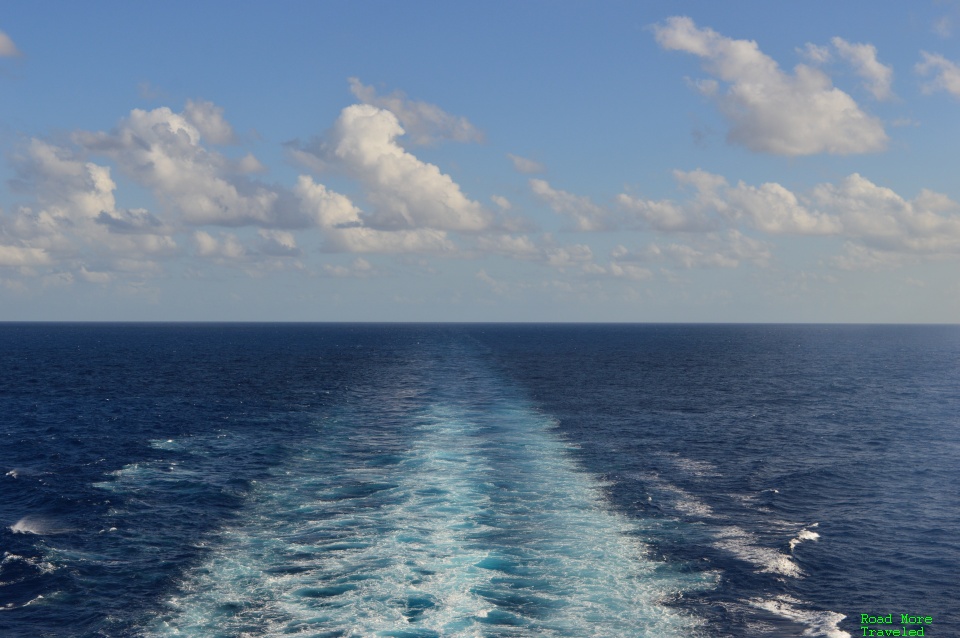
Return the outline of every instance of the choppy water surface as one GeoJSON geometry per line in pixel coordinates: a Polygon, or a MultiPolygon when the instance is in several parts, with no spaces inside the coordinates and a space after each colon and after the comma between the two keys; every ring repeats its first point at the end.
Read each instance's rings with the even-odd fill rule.
{"type": "Polygon", "coordinates": [[[950,327],[750,326],[0,325],[0,636],[860,636],[859,613],[933,615],[929,636],[960,633],[960,547],[954,535],[960,524],[960,329],[950,327]]]}

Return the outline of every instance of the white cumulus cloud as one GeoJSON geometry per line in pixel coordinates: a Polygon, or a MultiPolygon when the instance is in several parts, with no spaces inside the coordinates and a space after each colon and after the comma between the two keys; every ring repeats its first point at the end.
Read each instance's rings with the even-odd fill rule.
{"type": "Polygon", "coordinates": [[[199,230],[194,232],[193,238],[196,246],[197,254],[202,257],[214,259],[220,261],[232,261],[244,259],[250,254],[248,250],[233,233],[222,233],[219,239],[204,231],[199,230]]]}
{"type": "Polygon", "coordinates": [[[196,129],[204,139],[215,144],[228,144],[234,141],[235,137],[232,127],[223,117],[224,109],[210,102],[204,101],[195,102],[188,99],[184,111],[184,116],[196,129]]]}
{"type": "Polygon", "coordinates": [[[105,155],[115,161],[121,170],[143,185],[151,189],[159,200],[179,211],[187,223],[236,226],[252,224],[267,226],[303,226],[303,219],[284,217],[285,211],[277,206],[281,197],[276,191],[231,173],[231,163],[222,156],[205,148],[201,142],[201,129],[192,122],[197,121],[206,132],[223,141],[230,129],[222,120],[219,110],[210,103],[191,103],[183,114],[174,113],[167,106],[148,111],[135,109],[111,132],[83,132],[74,134],[74,140],[88,152],[105,155]]]}
{"type": "Polygon", "coordinates": [[[885,147],[888,138],[878,118],[866,114],[850,96],[832,85],[830,78],[820,70],[803,64],[797,65],[792,74],[785,73],[774,60],[762,52],[754,41],[730,39],[708,28],[698,28],[689,17],[672,17],[654,27],[656,40],[664,49],[684,51],[704,59],[706,70],[725,84],[724,90],[718,84],[710,84],[706,94],[714,100],[731,125],[727,140],[755,151],[790,156],[830,153],[840,155],[878,151],[885,147]]]}
{"type": "Polygon", "coordinates": [[[450,115],[434,104],[409,100],[403,92],[395,91],[388,95],[378,95],[373,87],[362,84],[358,78],[352,77],[349,81],[351,92],[362,102],[392,112],[403,126],[409,139],[415,144],[422,145],[431,144],[441,140],[450,140],[460,142],[483,142],[483,135],[467,118],[450,115]]]}
{"type": "Polygon", "coordinates": [[[317,183],[309,176],[301,175],[298,179],[294,192],[299,199],[302,213],[314,221],[316,225],[322,228],[331,228],[347,225],[361,225],[360,211],[348,197],[327,189],[324,185],[317,183]]]}
{"type": "Polygon", "coordinates": [[[907,200],[888,187],[879,186],[855,172],[837,184],[821,184],[813,190],[812,199],[819,206],[837,216],[843,227],[843,235],[873,248],[889,251],[929,256],[944,255],[960,255],[960,206],[943,195],[924,190],[914,200],[907,200]]]}
{"type": "Polygon", "coordinates": [[[428,228],[440,230],[477,231],[487,228],[492,223],[492,215],[477,202],[466,197],[450,176],[442,173],[436,165],[424,162],[402,148],[396,140],[405,133],[395,115],[389,111],[365,104],[349,106],[342,111],[333,128],[327,150],[327,158],[365,186],[368,198],[375,206],[370,225],[386,228],[428,228]]]}
{"type": "Polygon", "coordinates": [[[693,171],[673,171],[678,184],[693,191],[693,197],[679,202],[670,200],[645,200],[621,194],[617,200],[629,215],[628,223],[663,231],[700,231],[716,229],[720,227],[742,224],[770,234],[827,235],[839,232],[841,226],[837,221],[822,213],[806,208],[794,193],[776,183],[765,183],[758,186],[750,186],[741,181],[735,186],[731,186],[724,177],[698,169],[693,171]]]}
{"type": "Polygon", "coordinates": [[[147,210],[118,208],[114,196],[116,186],[109,167],[87,161],[72,150],[38,139],[31,139],[12,156],[16,177],[10,182],[13,189],[32,198],[30,205],[20,207],[16,213],[3,219],[4,234],[17,241],[12,246],[18,250],[7,250],[9,262],[16,255],[18,260],[74,270],[81,280],[92,281],[80,273],[88,259],[114,268],[137,263],[137,268],[122,267],[128,270],[155,271],[154,259],[171,255],[177,248],[170,227],[147,210]]]}

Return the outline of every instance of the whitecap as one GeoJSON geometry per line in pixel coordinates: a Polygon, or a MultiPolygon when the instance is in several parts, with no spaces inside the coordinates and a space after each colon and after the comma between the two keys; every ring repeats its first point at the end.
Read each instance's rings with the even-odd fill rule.
{"type": "Polygon", "coordinates": [[[0,611],[6,611],[23,608],[33,604],[41,602],[44,598],[44,595],[41,594],[30,600],[20,605],[12,602],[9,602],[0,607],[0,611]]]}
{"type": "Polygon", "coordinates": [[[753,606],[807,626],[804,635],[809,636],[822,636],[826,638],[852,638],[849,633],[840,629],[839,624],[846,616],[837,612],[806,609],[800,608],[807,604],[789,595],[781,595],[771,599],[751,599],[747,602],[753,606]]]}
{"type": "Polygon", "coordinates": [[[715,547],[728,551],[738,558],[758,567],[760,572],[773,573],[791,577],[802,577],[803,573],[799,566],[787,555],[775,549],[759,545],[756,536],[736,526],[730,526],[719,530],[720,539],[714,543],[715,547]]]}
{"type": "MultiPolygon", "coordinates": [[[[789,541],[790,550],[792,553],[796,546],[805,541],[819,541],[820,535],[816,532],[812,531],[808,528],[803,528],[798,534],[797,536],[789,541]]],[[[816,527],[818,523],[815,523],[809,527],[816,527]]]]}
{"type": "Polygon", "coordinates": [[[32,516],[25,516],[9,527],[12,532],[22,534],[46,535],[67,533],[74,530],[59,525],[54,521],[44,518],[32,516]]]}

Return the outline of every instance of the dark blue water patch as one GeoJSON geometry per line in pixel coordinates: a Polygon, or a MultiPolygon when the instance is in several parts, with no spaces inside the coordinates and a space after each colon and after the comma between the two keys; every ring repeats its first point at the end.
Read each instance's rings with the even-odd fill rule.
{"type": "Polygon", "coordinates": [[[328,598],[337,596],[356,589],[356,585],[346,584],[340,584],[323,587],[306,588],[295,591],[294,594],[301,597],[310,598],[328,598]]]}

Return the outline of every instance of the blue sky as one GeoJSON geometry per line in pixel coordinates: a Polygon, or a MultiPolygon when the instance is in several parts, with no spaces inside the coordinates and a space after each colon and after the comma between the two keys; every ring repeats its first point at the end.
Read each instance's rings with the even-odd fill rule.
{"type": "Polygon", "coordinates": [[[79,320],[960,322],[960,184],[956,149],[960,144],[960,3],[581,2],[465,3],[290,3],[9,3],[0,17],[0,320],[79,320]]]}

